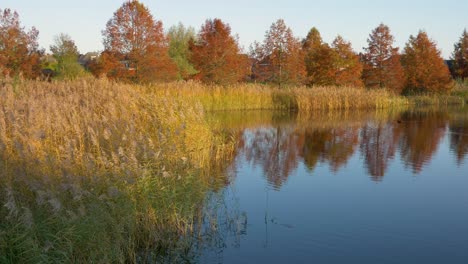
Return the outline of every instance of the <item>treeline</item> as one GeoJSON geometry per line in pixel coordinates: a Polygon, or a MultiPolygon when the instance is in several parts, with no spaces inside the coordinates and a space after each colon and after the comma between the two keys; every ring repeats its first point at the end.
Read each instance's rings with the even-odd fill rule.
{"type": "Polygon", "coordinates": [[[141,83],[195,79],[206,83],[229,84],[240,82],[255,82],[275,84],[279,87],[303,85],[312,86],[349,86],[375,88],[386,88],[398,94],[404,91],[420,91],[443,92],[452,88],[452,77],[464,80],[468,75],[468,32],[464,31],[452,54],[450,71],[435,43],[425,31],[419,31],[416,36],[411,36],[401,52],[394,45],[394,39],[388,26],[381,24],[371,32],[363,53],[354,52],[350,42],[338,35],[330,44],[323,41],[318,29],[312,28],[305,39],[298,39],[281,18],[267,30],[263,41],[253,43],[248,54],[243,53],[236,38],[228,24],[219,19],[207,19],[197,34],[194,29],[181,24],[171,27],[165,34],[162,22],[155,19],[146,6],[136,0],[127,1],[115,12],[103,31],[104,51],[78,62],[79,53],[73,40],[66,34],[59,35],[51,47],[52,56],[46,56],[44,50],[39,49],[37,42],[38,32],[34,27],[28,32],[20,25],[18,14],[9,9],[1,10],[0,27],[0,70],[3,75],[16,75],[20,73],[29,78],[57,76],[71,80],[89,72],[98,77],[106,77],[122,81],[141,83]]]}

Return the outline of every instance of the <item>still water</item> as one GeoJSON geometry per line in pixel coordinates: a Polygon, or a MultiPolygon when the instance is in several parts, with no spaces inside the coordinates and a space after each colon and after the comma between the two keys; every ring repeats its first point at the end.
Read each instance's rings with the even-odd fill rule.
{"type": "Polygon", "coordinates": [[[210,216],[205,217],[205,223],[218,231],[215,239],[204,233],[205,242],[197,245],[196,262],[207,263],[468,263],[468,109],[447,110],[422,110],[397,113],[316,113],[306,117],[295,114],[262,112],[248,113],[218,113],[215,117],[237,141],[233,161],[228,168],[229,181],[221,190],[214,192],[206,205],[208,214],[216,214],[217,223],[210,223],[210,216]]]}

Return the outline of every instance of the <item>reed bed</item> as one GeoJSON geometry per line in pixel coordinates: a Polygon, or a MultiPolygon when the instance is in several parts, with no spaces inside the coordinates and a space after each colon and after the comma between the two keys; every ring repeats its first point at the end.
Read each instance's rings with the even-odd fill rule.
{"type": "Polygon", "coordinates": [[[397,96],[384,89],[380,89],[368,90],[360,88],[348,87],[314,87],[310,89],[302,88],[303,89],[294,90],[294,94],[297,101],[299,111],[304,112],[308,112],[316,110],[334,110],[339,109],[343,110],[364,109],[384,109],[397,108],[409,104],[405,98],[397,96]]]}
{"type": "Polygon", "coordinates": [[[178,82],[174,83],[155,85],[150,87],[163,97],[181,98],[196,103],[201,103],[206,111],[258,110],[295,110],[305,112],[317,110],[358,109],[379,109],[397,107],[409,103],[404,97],[397,96],[384,89],[368,90],[362,88],[346,87],[297,87],[285,89],[279,89],[264,85],[248,84],[240,84],[228,86],[214,86],[206,85],[196,82],[178,82]]]}
{"type": "Polygon", "coordinates": [[[147,252],[156,259],[177,249],[183,233],[191,231],[207,192],[216,184],[226,182],[222,175],[216,174],[224,169],[213,170],[211,165],[225,161],[232,150],[232,145],[224,135],[214,133],[216,129],[204,119],[203,105],[184,101],[177,98],[163,97],[147,87],[118,84],[104,80],[87,79],[78,81],[49,83],[30,81],[1,80],[0,85],[0,216],[0,263],[41,263],[45,262],[62,263],[119,263],[144,261],[148,256],[147,252]]]}
{"type": "Polygon", "coordinates": [[[437,106],[462,105],[468,103],[468,93],[464,94],[461,92],[456,92],[450,95],[424,94],[413,96],[408,96],[407,98],[411,105],[418,106],[437,106]]]}
{"type": "Polygon", "coordinates": [[[162,97],[181,98],[185,101],[189,101],[192,103],[201,103],[205,111],[221,111],[242,110],[277,109],[272,99],[272,95],[274,90],[267,86],[248,84],[240,84],[228,86],[206,85],[199,82],[187,81],[189,82],[178,82],[163,84],[159,84],[148,86],[162,97]]]}

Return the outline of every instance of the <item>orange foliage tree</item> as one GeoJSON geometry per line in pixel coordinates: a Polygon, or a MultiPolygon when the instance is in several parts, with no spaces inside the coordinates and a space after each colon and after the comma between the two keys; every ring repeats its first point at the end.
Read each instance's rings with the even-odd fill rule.
{"type": "Polygon", "coordinates": [[[448,67],[445,64],[441,56],[441,52],[438,50],[434,41],[430,40],[426,32],[420,31],[416,37],[410,36],[409,42],[406,44],[402,58],[402,62],[404,69],[407,89],[415,91],[445,92],[451,89],[451,78],[448,67]]]}
{"type": "Polygon", "coordinates": [[[464,79],[468,78],[468,33],[466,29],[465,29],[459,41],[454,46],[454,51],[452,55],[452,59],[454,62],[454,72],[456,77],[459,78],[464,79]]]}
{"type": "Polygon", "coordinates": [[[303,48],[305,55],[304,59],[307,75],[307,85],[311,86],[318,85],[356,86],[358,87],[362,86],[361,76],[362,68],[359,58],[352,49],[351,44],[343,39],[341,36],[337,36],[333,42],[331,47],[326,43],[324,43],[318,30],[314,27],[309,32],[307,36],[303,41],[303,48]]]}
{"type": "Polygon", "coordinates": [[[358,55],[352,50],[351,43],[344,40],[341,36],[337,36],[333,42],[332,47],[334,50],[336,55],[334,64],[336,72],[335,73],[335,85],[340,86],[349,86],[360,87],[363,85],[361,80],[362,68],[358,55]]]}
{"type": "Polygon", "coordinates": [[[119,57],[115,53],[105,50],[100,55],[96,60],[92,60],[89,64],[89,68],[92,74],[97,77],[102,77],[104,76],[115,79],[128,75],[127,70],[124,66],[119,60],[119,57]]]}
{"type": "Polygon", "coordinates": [[[0,10],[0,74],[5,75],[16,75],[22,73],[25,77],[32,78],[37,77],[40,73],[40,57],[42,52],[38,48],[38,44],[37,40],[39,32],[33,27],[31,30],[27,31],[21,26],[18,13],[8,9],[0,10]]]}
{"type": "Polygon", "coordinates": [[[177,70],[176,66],[169,56],[168,51],[168,40],[164,34],[162,22],[154,19],[147,7],[136,0],[131,1],[127,1],[116,11],[111,19],[107,23],[106,28],[103,32],[106,57],[99,60],[99,63],[106,64],[95,68],[102,69],[107,76],[127,80],[138,82],[164,81],[176,79],[177,70]]]}
{"type": "Polygon", "coordinates": [[[381,24],[372,31],[367,40],[369,46],[365,48],[365,52],[362,58],[364,64],[363,75],[363,79],[367,88],[386,88],[400,94],[404,87],[404,72],[400,60],[400,56],[398,52],[398,48],[393,47],[394,37],[391,35],[389,27],[383,24],[381,24]]]}
{"type": "Polygon", "coordinates": [[[309,32],[307,36],[303,41],[303,50],[305,54],[305,63],[307,78],[306,85],[312,86],[316,85],[320,86],[327,85],[333,85],[335,82],[335,68],[334,66],[335,54],[332,48],[328,44],[323,42],[321,35],[317,28],[313,27],[309,32]]]}
{"type": "Polygon", "coordinates": [[[196,41],[192,40],[189,44],[189,48],[191,55],[191,61],[198,72],[194,78],[210,83],[225,84],[237,82],[243,79],[249,72],[248,60],[240,53],[240,49],[236,38],[231,35],[231,29],[229,25],[216,18],[212,20],[206,20],[199,33],[196,41]]]}
{"type": "Polygon", "coordinates": [[[291,29],[285,25],[284,20],[280,19],[271,25],[270,29],[266,33],[265,39],[263,44],[255,43],[252,49],[251,55],[254,61],[254,66],[256,79],[260,81],[277,83],[280,88],[285,84],[304,84],[306,77],[306,70],[304,62],[304,54],[299,40],[294,37],[291,29]]]}

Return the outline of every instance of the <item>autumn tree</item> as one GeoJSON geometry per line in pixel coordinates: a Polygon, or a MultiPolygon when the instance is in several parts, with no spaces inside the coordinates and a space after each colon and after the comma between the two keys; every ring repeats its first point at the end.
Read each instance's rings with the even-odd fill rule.
{"type": "Polygon", "coordinates": [[[295,84],[295,85],[304,83],[306,78],[306,70],[304,62],[304,53],[303,53],[300,41],[294,37],[291,29],[285,25],[284,20],[280,19],[271,25],[270,29],[266,33],[264,42],[262,44],[256,43],[251,49],[251,56],[255,59],[256,69],[260,72],[258,75],[263,77],[262,81],[277,83],[280,88],[285,84],[295,84]]]}
{"type": "Polygon", "coordinates": [[[109,51],[105,49],[98,57],[97,59],[90,62],[88,68],[89,66],[90,71],[94,76],[99,78],[101,77],[118,78],[122,78],[122,76],[128,76],[127,70],[121,62],[117,54],[109,51]]]}
{"type": "Polygon", "coordinates": [[[169,56],[168,51],[168,41],[163,31],[163,25],[161,21],[155,20],[146,6],[136,0],[127,1],[116,11],[111,19],[107,22],[106,29],[103,31],[106,60],[103,61],[109,64],[99,67],[102,69],[110,69],[105,74],[111,77],[130,80],[137,82],[148,82],[166,80],[173,80],[176,76],[177,68],[169,56]],[[118,65],[118,69],[114,67],[118,65]]]}
{"type": "Polygon", "coordinates": [[[352,49],[351,44],[339,36],[334,40],[331,47],[326,43],[323,42],[319,32],[316,28],[312,28],[303,42],[303,49],[305,53],[305,65],[307,73],[307,83],[309,86],[320,85],[355,86],[359,87],[362,86],[361,76],[362,68],[359,58],[352,49]]]}
{"type": "Polygon", "coordinates": [[[362,66],[358,56],[353,50],[350,42],[344,40],[341,36],[337,36],[333,42],[332,47],[336,55],[335,56],[334,67],[335,65],[335,84],[338,86],[350,86],[359,87],[363,86],[361,78],[362,70],[362,66]]]}
{"type": "Polygon", "coordinates": [[[195,69],[199,71],[195,78],[205,82],[212,83],[225,84],[237,82],[243,79],[248,73],[249,69],[247,59],[241,54],[237,39],[231,35],[231,27],[218,18],[206,20],[198,34],[197,39],[189,43],[189,49],[191,53],[191,62],[195,65],[195,69]]]}
{"type": "Polygon", "coordinates": [[[187,79],[197,73],[197,71],[194,66],[190,61],[191,54],[189,48],[189,42],[195,38],[195,30],[191,27],[186,28],[181,22],[177,26],[173,26],[168,30],[169,46],[169,55],[173,60],[177,66],[178,70],[178,79],[187,79]]]}
{"type": "Polygon", "coordinates": [[[37,77],[40,73],[40,58],[42,51],[39,50],[37,41],[39,32],[33,27],[27,32],[24,27],[21,26],[18,13],[7,8],[8,9],[0,10],[0,74],[5,75],[17,75],[21,73],[26,77],[32,78],[37,77]]]}
{"type": "Polygon", "coordinates": [[[405,47],[402,59],[406,80],[407,89],[415,91],[445,92],[451,89],[451,79],[449,71],[441,56],[441,52],[438,50],[434,41],[430,40],[426,32],[420,31],[416,37],[411,36],[405,47]]]}
{"type": "Polygon", "coordinates": [[[303,45],[302,47],[305,54],[304,58],[307,77],[307,85],[311,86],[318,85],[316,86],[333,85],[335,82],[335,68],[334,64],[335,58],[335,53],[331,47],[326,43],[324,43],[320,34],[317,28],[313,27],[309,32],[307,36],[303,41],[303,45]]]}
{"type": "Polygon", "coordinates": [[[364,66],[362,76],[366,87],[371,88],[386,88],[400,94],[404,87],[404,72],[400,60],[400,56],[398,52],[398,48],[393,47],[394,37],[391,35],[389,27],[383,24],[381,24],[372,31],[367,40],[368,47],[364,48],[365,52],[363,55],[362,59],[364,66]]]}
{"type": "Polygon", "coordinates": [[[55,37],[54,44],[49,47],[53,55],[58,62],[56,68],[58,78],[69,79],[74,79],[80,76],[84,75],[85,72],[83,67],[78,63],[79,52],[74,42],[69,35],[62,33],[55,37]]]}
{"type": "Polygon", "coordinates": [[[454,62],[454,72],[456,77],[464,80],[464,79],[468,78],[468,33],[466,29],[465,29],[459,41],[454,46],[454,51],[452,54],[452,58],[451,58],[454,62]]]}

